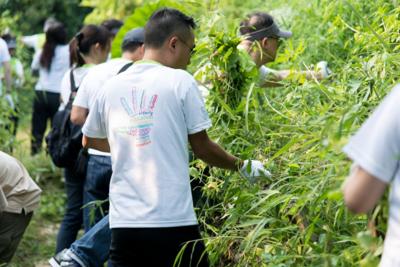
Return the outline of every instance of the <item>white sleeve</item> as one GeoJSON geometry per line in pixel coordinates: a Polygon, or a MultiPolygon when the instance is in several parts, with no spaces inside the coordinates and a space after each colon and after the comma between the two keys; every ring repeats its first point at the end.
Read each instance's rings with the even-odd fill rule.
{"type": "Polygon", "coordinates": [[[36,51],[33,57],[33,59],[31,65],[31,69],[34,70],[39,70],[40,68],[40,58],[42,50],[41,52],[41,50],[37,52],[36,51]]]}
{"type": "Polygon", "coordinates": [[[260,81],[265,81],[267,77],[271,74],[273,74],[277,72],[276,70],[269,68],[263,65],[259,69],[259,77],[260,81]]]}
{"type": "Polygon", "coordinates": [[[10,56],[7,45],[3,39],[0,39],[0,63],[4,63],[5,62],[10,61],[10,56]]]}
{"type": "Polygon", "coordinates": [[[364,123],[354,136],[350,140],[343,150],[354,162],[375,177],[386,183],[390,183],[397,171],[400,157],[400,133],[399,128],[400,108],[399,104],[400,100],[400,87],[396,86],[392,91],[383,101],[368,119],[364,123]]]}
{"type": "Polygon", "coordinates": [[[94,103],[89,113],[84,125],[82,129],[83,134],[88,137],[93,138],[107,138],[107,135],[105,119],[106,114],[105,109],[105,94],[103,92],[99,94],[94,103]]]}
{"type": "Polygon", "coordinates": [[[35,48],[37,46],[38,40],[38,35],[32,35],[30,36],[23,36],[21,39],[24,44],[30,47],[35,48]]]}
{"type": "Polygon", "coordinates": [[[194,79],[192,79],[188,85],[188,90],[187,90],[183,100],[183,111],[185,119],[187,129],[189,134],[194,134],[207,129],[211,127],[211,121],[206,110],[203,99],[200,92],[194,79]]]}
{"type": "Polygon", "coordinates": [[[74,106],[78,106],[84,108],[89,109],[89,94],[90,90],[89,89],[91,85],[92,87],[91,78],[92,74],[91,76],[90,70],[89,72],[83,79],[79,87],[79,89],[73,103],[74,106]]]}
{"type": "Polygon", "coordinates": [[[68,102],[70,97],[71,92],[70,75],[71,70],[70,70],[65,73],[61,82],[60,88],[61,98],[62,103],[64,106],[67,105],[68,102]]]}

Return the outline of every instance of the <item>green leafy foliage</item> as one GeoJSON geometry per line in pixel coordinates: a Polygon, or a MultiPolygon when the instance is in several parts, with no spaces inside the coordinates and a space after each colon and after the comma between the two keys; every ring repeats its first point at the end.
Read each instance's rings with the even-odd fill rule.
{"type": "Polygon", "coordinates": [[[122,41],[124,36],[128,31],[138,27],[144,27],[148,19],[154,11],[164,7],[169,7],[178,9],[182,11],[190,14],[189,10],[193,9],[195,2],[187,1],[184,4],[184,1],[160,0],[145,4],[135,9],[132,15],[128,17],[124,20],[124,24],[118,33],[112,44],[112,57],[117,57],[121,56],[121,47],[122,41]]]}
{"type": "MultiPolygon", "coordinates": [[[[206,105],[214,125],[209,131],[210,136],[227,150],[243,159],[259,159],[271,172],[273,177],[260,179],[254,186],[237,173],[212,168],[207,176],[206,165],[198,160],[192,162],[190,174],[205,183],[201,191],[205,198],[197,211],[212,266],[376,266],[381,254],[389,205],[384,201],[369,215],[357,216],[350,214],[344,206],[340,187],[348,173],[350,164],[341,151],[342,147],[383,98],[398,81],[399,63],[399,8],[396,1],[386,0],[369,1],[363,0],[347,1],[307,0],[266,2],[261,0],[245,1],[234,0],[206,1],[164,1],[146,2],[138,8],[139,1],[106,1],[86,0],[81,2],[96,9],[86,20],[96,22],[109,17],[108,9],[113,10],[115,17],[123,18],[130,15],[113,43],[113,57],[119,56],[123,35],[130,29],[144,25],[149,17],[156,9],[166,6],[177,8],[195,17],[198,27],[196,31],[196,51],[189,68],[208,93],[206,105]],[[238,49],[237,26],[245,14],[254,10],[271,11],[283,27],[293,31],[294,36],[281,46],[276,61],[268,66],[278,69],[314,69],[313,64],[326,59],[334,73],[330,79],[322,82],[291,77],[279,88],[259,88],[258,72],[251,60],[238,49]]],[[[46,190],[38,214],[17,255],[17,260],[22,260],[26,254],[51,256],[54,245],[54,235],[41,235],[42,224],[59,222],[65,197],[62,193],[59,170],[52,166],[44,154],[33,158],[13,153],[24,161],[34,179],[46,190]],[[44,246],[35,245],[36,232],[44,246]]],[[[29,117],[31,96],[26,89],[20,94],[22,113],[29,117]]],[[[0,100],[0,123],[6,123],[10,109],[0,100]]],[[[0,136],[5,146],[11,136],[0,128],[0,136]]],[[[27,86],[34,86],[31,79],[27,86]]],[[[24,263],[17,266],[31,266],[24,263]]]]}
{"type": "Polygon", "coordinates": [[[254,158],[264,161],[273,174],[272,179],[261,180],[254,188],[236,174],[213,169],[203,192],[210,200],[199,212],[213,266],[376,266],[382,251],[382,239],[372,236],[384,233],[387,216],[387,203],[383,202],[373,216],[352,216],[344,206],[340,191],[341,184],[348,173],[349,163],[340,151],[350,134],[355,131],[395,83],[398,65],[395,61],[398,35],[394,29],[399,26],[398,11],[390,1],[378,1],[374,4],[363,1],[319,1],[306,3],[301,1],[281,4],[291,13],[283,23],[294,32],[294,37],[284,44],[273,67],[280,69],[313,69],[311,64],[321,60],[328,60],[335,74],[330,80],[322,82],[290,79],[280,88],[263,89],[259,87],[254,73],[245,67],[246,62],[236,49],[238,40],[231,24],[235,17],[220,17],[226,11],[220,5],[217,10],[203,11],[211,16],[200,26],[197,53],[190,68],[194,71],[205,69],[197,78],[203,81],[209,90],[207,106],[214,124],[209,134],[229,151],[244,158],[254,158]],[[368,221],[377,222],[375,228],[366,233],[368,221]]]}
{"type": "Polygon", "coordinates": [[[85,19],[85,23],[93,23],[98,24],[107,19],[113,18],[122,20],[126,17],[130,15],[133,10],[138,6],[144,2],[141,0],[82,0],[80,5],[86,7],[94,8],[93,9],[90,14],[87,15],[85,19]]]}
{"type": "Polygon", "coordinates": [[[34,34],[43,32],[43,26],[44,22],[48,17],[52,16],[64,23],[68,28],[68,32],[71,37],[78,31],[82,24],[83,19],[91,10],[91,8],[78,6],[81,0],[71,0],[67,1],[59,0],[43,0],[39,1],[31,0],[13,0],[11,1],[0,1],[0,13],[6,11],[16,18],[17,22],[12,28],[18,29],[18,32],[22,32],[25,35],[34,34]]]}

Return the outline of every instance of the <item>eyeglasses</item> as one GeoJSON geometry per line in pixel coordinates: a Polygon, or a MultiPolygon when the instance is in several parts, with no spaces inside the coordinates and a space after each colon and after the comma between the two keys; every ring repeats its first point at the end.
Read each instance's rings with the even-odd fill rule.
{"type": "Polygon", "coordinates": [[[189,48],[191,56],[192,55],[193,55],[195,51],[194,51],[196,46],[194,43],[192,47],[191,47],[184,41],[178,36],[177,37],[187,48],[189,48]]]}

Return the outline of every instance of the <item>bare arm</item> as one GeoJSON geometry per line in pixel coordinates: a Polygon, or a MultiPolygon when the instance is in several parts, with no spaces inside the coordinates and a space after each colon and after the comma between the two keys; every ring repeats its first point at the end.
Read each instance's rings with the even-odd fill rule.
{"type": "Polygon", "coordinates": [[[382,196],[386,188],[387,184],[370,174],[362,168],[357,166],[354,172],[349,176],[344,184],[343,189],[345,203],[348,208],[354,213],[365,213],[369,211],[374,208],[374,207],[382,196]]]}
{"type": "Polygon", "coordinates": [[[3,62],[4,71],[4,75],[6,88],[6,93],[11,93],[12,82],[11,79],[11,66],[9,61],[4,61],[6,62],[3,62]]]}
{"type": "Polygon", "coordinates": [[[202,131],[195,134],[189,135],[189,142],[195,155],[202,160],[207,163],[213,166],[226,169],[234,170],[238,170],[242,164],[240,160],[236,157],[230,154],[223,149],[216,143],[209,139],[208,135],[206,131],[202,131]]]}
{"type": "Polygon", "coordinates": [[[76,106],[72,106],[71,114],[70,118],[72,123],[79,125],[83,125],[85,123],[88,113],[88,109],[82,107],[76,106]]]}
{"type": "Polygon", "coordinates": [[[90,148],[105,152],[110,152],[110,147],[107,139],[97,138],[91,138],[84,135],[83,134],[82,143],[83,147],[86,148],[90,148]]]}

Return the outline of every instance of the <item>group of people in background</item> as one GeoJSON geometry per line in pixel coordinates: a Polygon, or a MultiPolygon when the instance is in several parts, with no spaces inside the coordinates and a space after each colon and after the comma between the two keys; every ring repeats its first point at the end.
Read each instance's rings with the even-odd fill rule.
{"type": "MultiPolygon", "coordinates": [[[[70,123],[82,126],[82,143],[88,154],[86,172],[78,174],[74,168],[64,168],[65,187],[67,196],[65,213],[57,237],[55,256],[50,259],[51,266],[103,266],[107,260],[110,266],[173,266],[179,253],[179,266],[210,266],[194,210],[189,175],[189,144],[195,156],[212,166],[238,172],[250,181],[270,174],[260,161],[248,159],[243,160],[229,153],[209,138],[207,131],[212,125],[196,80],[186,70],[195,46],[195,20],[175,9],[163,8],[153,13],[144,28],[130,29],[123,38],[121,58],[110,59],[110,50],[114,37],[123,23],[117,20],[108,20],[100,25],[86,24],[69,41],[65,25],[53,19],[46,20],[43,35],[24,37],[23,42],[36,48],[31,67],[38,75],[33,106],[31,152],[32,156],[40,152],[47,125],[58,111],[72,105],[70,123]],[[85,234],[77,241],[77,235],[83,224],[85,234]],[[95,200],[103,204],[94,208],[89,205],[95,200]]],[[[354,170],[344,188],[345,201],[355,212],[365,212],[373,207],[393,177],[395,186],[391,201],[397,208],[398,197],[398,137],[395,105],[398,93],[396,88],[344,150],[356,162],[354,170]],[[379,120],[384,115],[391,119],[379,120]]],[[[39,201],[40,190],[19,161],[0,151],[0,263],[10,261],[39,201]]],[[[290,38],[292,33],[280,29],[272,16],[263,12],[255,12],[248,15],[240,25],[241,42],[238,48],[251,58],[259,70],[260,86],[274,86],[294,72],[268,69],[265,64],[274,61],[281,38],[290,38]]],[[[15,38],[4,36],[5,42],[0,38],[0,60],[3,66],[4,88],[3,95],[11,94],[12,82],[23,84],[23,70],[19,62],[12,63],[9,53],[15,48],[15,38]],[[14,65],[15,75],[11,73],[10,65],[14,65]]],[[[396,211],[392,210],[382,266],[397,266],[394,247],[398,248],[400,223],[396,211]]],[[[331,74],[325,62],[319,62],[316,70],[295,72],[309,79],[325,79],[331,74]]]]}

